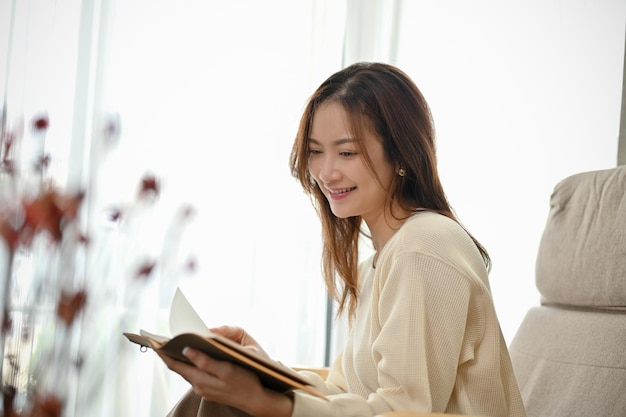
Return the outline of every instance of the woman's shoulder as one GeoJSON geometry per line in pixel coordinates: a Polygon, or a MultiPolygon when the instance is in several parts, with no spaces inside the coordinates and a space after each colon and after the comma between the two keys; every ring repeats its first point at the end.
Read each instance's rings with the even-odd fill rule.
{"type": "Polygon", "coordinates": [[[481,276],[485,267],[483,259],[474,242],[466,230],[456,221],[444,215],[431,211],[421,211],[415,213],[409,218],[389,241],[388,253],[391,257],[407,255],[411,256],[416,255],[433,257],[460,270],[481,270],[481,276]]]}
{"type": "Polygon", "coordinates": [[[433,211],[418,211],[411,216],[402,226],[396,234],[397,242],[403,246],[427,244],[431,245],[439,243],[441,244],[459,241],[463,242],[471,239],[468,234],[458,222],[446,216],[433,211]]]}

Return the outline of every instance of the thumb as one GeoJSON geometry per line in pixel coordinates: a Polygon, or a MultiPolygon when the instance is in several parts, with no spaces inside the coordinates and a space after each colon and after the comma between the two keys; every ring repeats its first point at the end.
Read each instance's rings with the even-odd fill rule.
{"type": "Polygon", "coordinates": [[[234,341],[240,344],[245,345],[246,339],[248,337],[246,332],[242,328],[234,326],[228,326],[224,325],[224,326],[215,327],[210,329],[211,331],[234,341]]]}

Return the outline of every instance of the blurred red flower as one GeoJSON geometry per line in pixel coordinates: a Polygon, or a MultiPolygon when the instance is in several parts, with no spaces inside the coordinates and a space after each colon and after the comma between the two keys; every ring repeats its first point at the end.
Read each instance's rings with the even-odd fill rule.
{"type": "Polygon", "coordinates": [[[33,129],[37,131],[46,130],[49,126],[49,119],[46,113],[41,115],[37,116],[32,120],[32,125],[33,129]]]}
{"type": "Polygon", "coordinates": [[[73,322],[75,318],[85,305],[87,300],[87,294],[83,289],[74,293],[70,293],[63,291],[57,306],[57,316],[69,327],[73,322]]]}
{"type": "Polygon", "coordinates": [[[65,195],[61,194],[54,189],[50,189],[43,192],[33,200],[23,201],[22,205],[25,217],[23,227],[24,237],[28,240],[37,232],[41,230],[47,231],[53,238],[57,242],[61,240],[63,227],[67,222],[76,219],[79,207],[84,197],[84,193],[78,193],[74,195],[65,195]]]}

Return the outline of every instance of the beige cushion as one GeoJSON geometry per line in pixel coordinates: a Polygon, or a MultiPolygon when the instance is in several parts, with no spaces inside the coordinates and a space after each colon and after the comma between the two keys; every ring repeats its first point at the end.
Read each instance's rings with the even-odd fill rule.
{"type": "Polygon", "coordinates": [[[536,283],[544,303],[553,303],[577,306],[606,307],[626,306],[626,165],[618,168],[577,174],[565,179],[555,187],[551,200],[549,216],[541,241],[536,263],[536,283]]]}
{"type": "Polygon", "coordinates": [[[612,312],[590,312],[547,307],[535,307],[529,311],[510,346],[510,353],[528,417],[626,416],[626,315],[612,312]]]}
{"type": "Polygon", "coordinates": [[[626,166],[616,168],[578,174],[567,178],[557,184],[551,197],[551,208],[541,241],[536,264],[536,283],[541,295],[541,304],[528,312],[509,347],[513,365],[527,413],[529,417],[626,416],[626,277],[626,166]]]}

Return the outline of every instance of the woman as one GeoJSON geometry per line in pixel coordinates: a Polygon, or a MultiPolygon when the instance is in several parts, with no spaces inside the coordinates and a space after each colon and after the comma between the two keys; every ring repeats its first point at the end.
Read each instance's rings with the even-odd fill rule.
{"type": "MultiPolygon", "coordinates": [[[[436,165],[434,128],[428,105],[411,79],[396,67],[379,63],[356,63],[332,75],[317,89],[304,111],[291,155],[291,170],[313,201],[321,219],[324,239],[323,272],[328,289],[350,321],[350,334],[340,357],[335,362],[326,381],[313,374],[302,373],[316,388],[327,395],[328,401],[297,391],[286,395],[264,389],[249,372],[190,349],[185,352],[195,367],[163,357],[168,367],[188,380],[193,388],[169,414],[174,417],[242,415],[281,417],[372,416],[391,409],[496,416],[525,416],[524,409],[498,322],[488,284],[489,254],[460,224],[449,205],[439,179],[436,165]],[[358,240],[365,235],[370,237],[376,254],[365,260],[359,259],[358,240]]],[[[222,327],[214,330],[263,354],[262,348],[240,328],[222,327]]]]}

